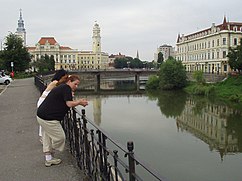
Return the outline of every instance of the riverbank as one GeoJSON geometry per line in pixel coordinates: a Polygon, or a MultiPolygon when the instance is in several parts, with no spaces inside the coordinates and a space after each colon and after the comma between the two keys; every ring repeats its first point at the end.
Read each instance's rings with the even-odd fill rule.
{"type": "Polygon", "coordinates": [[[221,100],[235,102],[237,103],[242,102],[242,76],[230,76],[225,80],[217,83],[211,84],[198,84],[195,82],[190,82],[187,87],[184,88],[185,91],[190,94],[196,95],[200,95],[213,96],[221,100]]]}

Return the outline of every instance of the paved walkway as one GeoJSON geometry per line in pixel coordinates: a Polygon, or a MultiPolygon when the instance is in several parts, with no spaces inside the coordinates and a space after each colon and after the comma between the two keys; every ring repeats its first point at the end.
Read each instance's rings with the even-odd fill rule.
{"type": "Polygon", "coordinates": [[[79,170],[73,157],[69,152],[67,146],[63,153],[56,154],[56,157],[61,158],[63,162],[59,165],[49,167],[45,167],[44,162],[44,157],[42,151],[42,146],[38,139],[38,124],[36,120],[36,103],[40,94],[34,84],[34,78],[29,78],[27,79],[15,80],[9,85],[7,87],[1,85],[0,89],[0,163],[0,180],[3,181],[78,181],[82,181],[87,180],[82,171],[79,170]],[[3,87],[7,89],[1,89],[3,87]]]}

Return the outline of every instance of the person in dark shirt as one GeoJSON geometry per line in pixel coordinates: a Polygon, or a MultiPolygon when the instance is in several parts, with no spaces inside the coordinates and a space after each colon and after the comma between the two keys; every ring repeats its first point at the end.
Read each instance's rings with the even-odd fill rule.
{"type": "MultiPolygon", "coordinates": [[[[65,83],[68,76],[67,73],[64,69],[59,69],[61,70],[57,70],[52,79],[51,80],[51,81],[46,88],[42,93],[37,103],[37,108],[38,108],[47,96],[52,89],[57,86],[63,83],[65,83]]],[[[39,126],[39,139],[42,144],[42,128],[43,127],[39,126]]]]}
{"type": "Polygon", "coordinates": [[[87,100],[83,99],[73,100],[73,93],[77,88],[80,81],[79,77],[75,75],[70,75],[67,79],[65,84],[62,84],[54,88],[48,95],[42,103],[37,110],[37,120],[39,124],[42,128],[43,146],[43,151],[45,154],[45,166],[49,167],[50,165],[56,165],[61,163],[61,159],[53,158],[52,154],[54,150],[63,151],[65,146],[65,134],[60,122],[71,107],[74,107],[78,105],[86,106],[88,104],[87,100]]]}

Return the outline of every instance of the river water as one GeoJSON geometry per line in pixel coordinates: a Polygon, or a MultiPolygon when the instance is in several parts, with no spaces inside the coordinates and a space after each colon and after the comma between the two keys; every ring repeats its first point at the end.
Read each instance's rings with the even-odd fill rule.
{"type": "Polygon", "coordinates": [[[180,91],[173,92],[145,93],[135,93],[130,90],[130,93],[123,94],[116,90],[115,87],[122,88],[130,88],[130,82],[126,83],[105,83],[105,88],[111,92],[104,95],[84,95],[84,91],[76,92],[76,97],[86,97],[89,101],[89,105],[85,108],[87,117],[94,121],[97,125],[104,129],[110,136],[121,144],[126,145],[127,141],[134,140],[135,148],[135,154],[141,158],[169,181],[242,181],[242,175],[241,168],[242,164],[242,118],[241,105],[235,104],[229,104],[202,97],[192,97],[180,91]]]}

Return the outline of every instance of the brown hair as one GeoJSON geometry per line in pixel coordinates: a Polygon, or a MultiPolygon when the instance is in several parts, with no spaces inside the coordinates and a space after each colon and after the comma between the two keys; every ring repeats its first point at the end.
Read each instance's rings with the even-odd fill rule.
{"type": "Polygon", "coordinates": [[[80,82],[80,79],[78,75],[73,75],[75,74],[71,75],[66,75],[61,78],[56,85],[57,85],[57,86],[61,84],[66,83],[70,80],[72,82],[76,80],[79,80],[80,82]]]}

